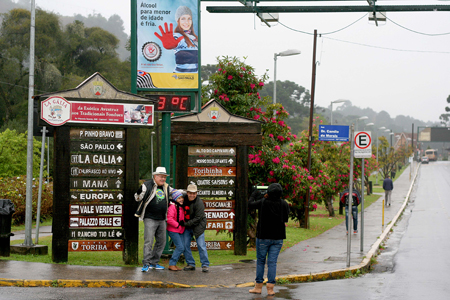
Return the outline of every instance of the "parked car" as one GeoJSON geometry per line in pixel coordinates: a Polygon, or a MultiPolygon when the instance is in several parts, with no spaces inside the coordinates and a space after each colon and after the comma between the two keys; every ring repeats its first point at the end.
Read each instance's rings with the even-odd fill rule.
{"type": "Polygon", "coordinates": [[[429,158],[427,156],[423,156],[421,159],[422,164],[428,164],[429,162],[429,158]]]}

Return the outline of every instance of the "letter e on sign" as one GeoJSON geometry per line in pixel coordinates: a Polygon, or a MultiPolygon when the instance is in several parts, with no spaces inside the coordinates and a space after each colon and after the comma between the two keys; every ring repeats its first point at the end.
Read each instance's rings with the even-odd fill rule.
{"type": "Polygon", "coordinates": [[[371,145],[372,143],[371,135],[369,131],[360,131],[355,133],[354,141],[355,145],[354,152],[354,157],[357,158],[370,158],[372,155],[372,149],[371,145]]]}

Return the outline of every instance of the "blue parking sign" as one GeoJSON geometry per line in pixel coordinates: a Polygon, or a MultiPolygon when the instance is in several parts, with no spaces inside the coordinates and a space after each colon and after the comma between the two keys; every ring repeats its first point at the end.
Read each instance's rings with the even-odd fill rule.
{"type": "Polygon", "coordinates": [[[319,140],[322,141],[337,141],[344,142],[349,141],[349,126],[339,125],[319,125],[319,140]]]}

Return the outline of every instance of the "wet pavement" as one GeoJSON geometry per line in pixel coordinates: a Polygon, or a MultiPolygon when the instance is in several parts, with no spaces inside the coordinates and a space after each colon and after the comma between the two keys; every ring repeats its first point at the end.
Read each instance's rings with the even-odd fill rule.
{"type": "MultiPolygon", "coordinates": [[[[414,170],[410,178],[409,166],[399,178],[395,179],[392,195],[392,206],[385,208],[384,217],[384,227],[382,227],[382,202],[384,194],[374,203],[364,211],[364,229],[363,246],[361,252],[361,213],[358,217],[358,234],[351,234],[351,241],[350,268],[347,268],[347,238],[344,222],[316,237],[301,242],[291,247],[280,254],[278,259],[277,274],[278,279],[297,281],[321,280],[344,277],[346,272],[367,268],[370,263],[370,259],[376,254],[380,244],[387,236],[391,228],[405,207],[405,202],[415,175],[414,170]]],[[[122,267],[97,267],[36,263],[16,261],[5,261],[0,259],[0,286],[14,285],[25,286],[84,286],[90,287],[109,286],[186,287],[225,287],[250,286],[254,281],[257,263],[253,262],[215,266],[210,266],[210,273],[203,273],[199,267],[194,271],[187,271],[173,272],[166,270],[151,270],[147,273],[140,272],[140,268],[122,267]]],[[[39,237],[50,235],[49,226],[43,226],[40,231],[39,237]]],[[[11,239],[24,239],[19,232],[11,239]]]]}

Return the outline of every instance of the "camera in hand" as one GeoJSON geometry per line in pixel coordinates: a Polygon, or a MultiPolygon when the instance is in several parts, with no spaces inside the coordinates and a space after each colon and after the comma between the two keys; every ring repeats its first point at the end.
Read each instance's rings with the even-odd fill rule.
{"type": "Polygon", "coordinates": [[[253,190],[257,190],[262,194],[260,195],[265,195],[267,192],[268,186],[253,186],[253,190]]]}

